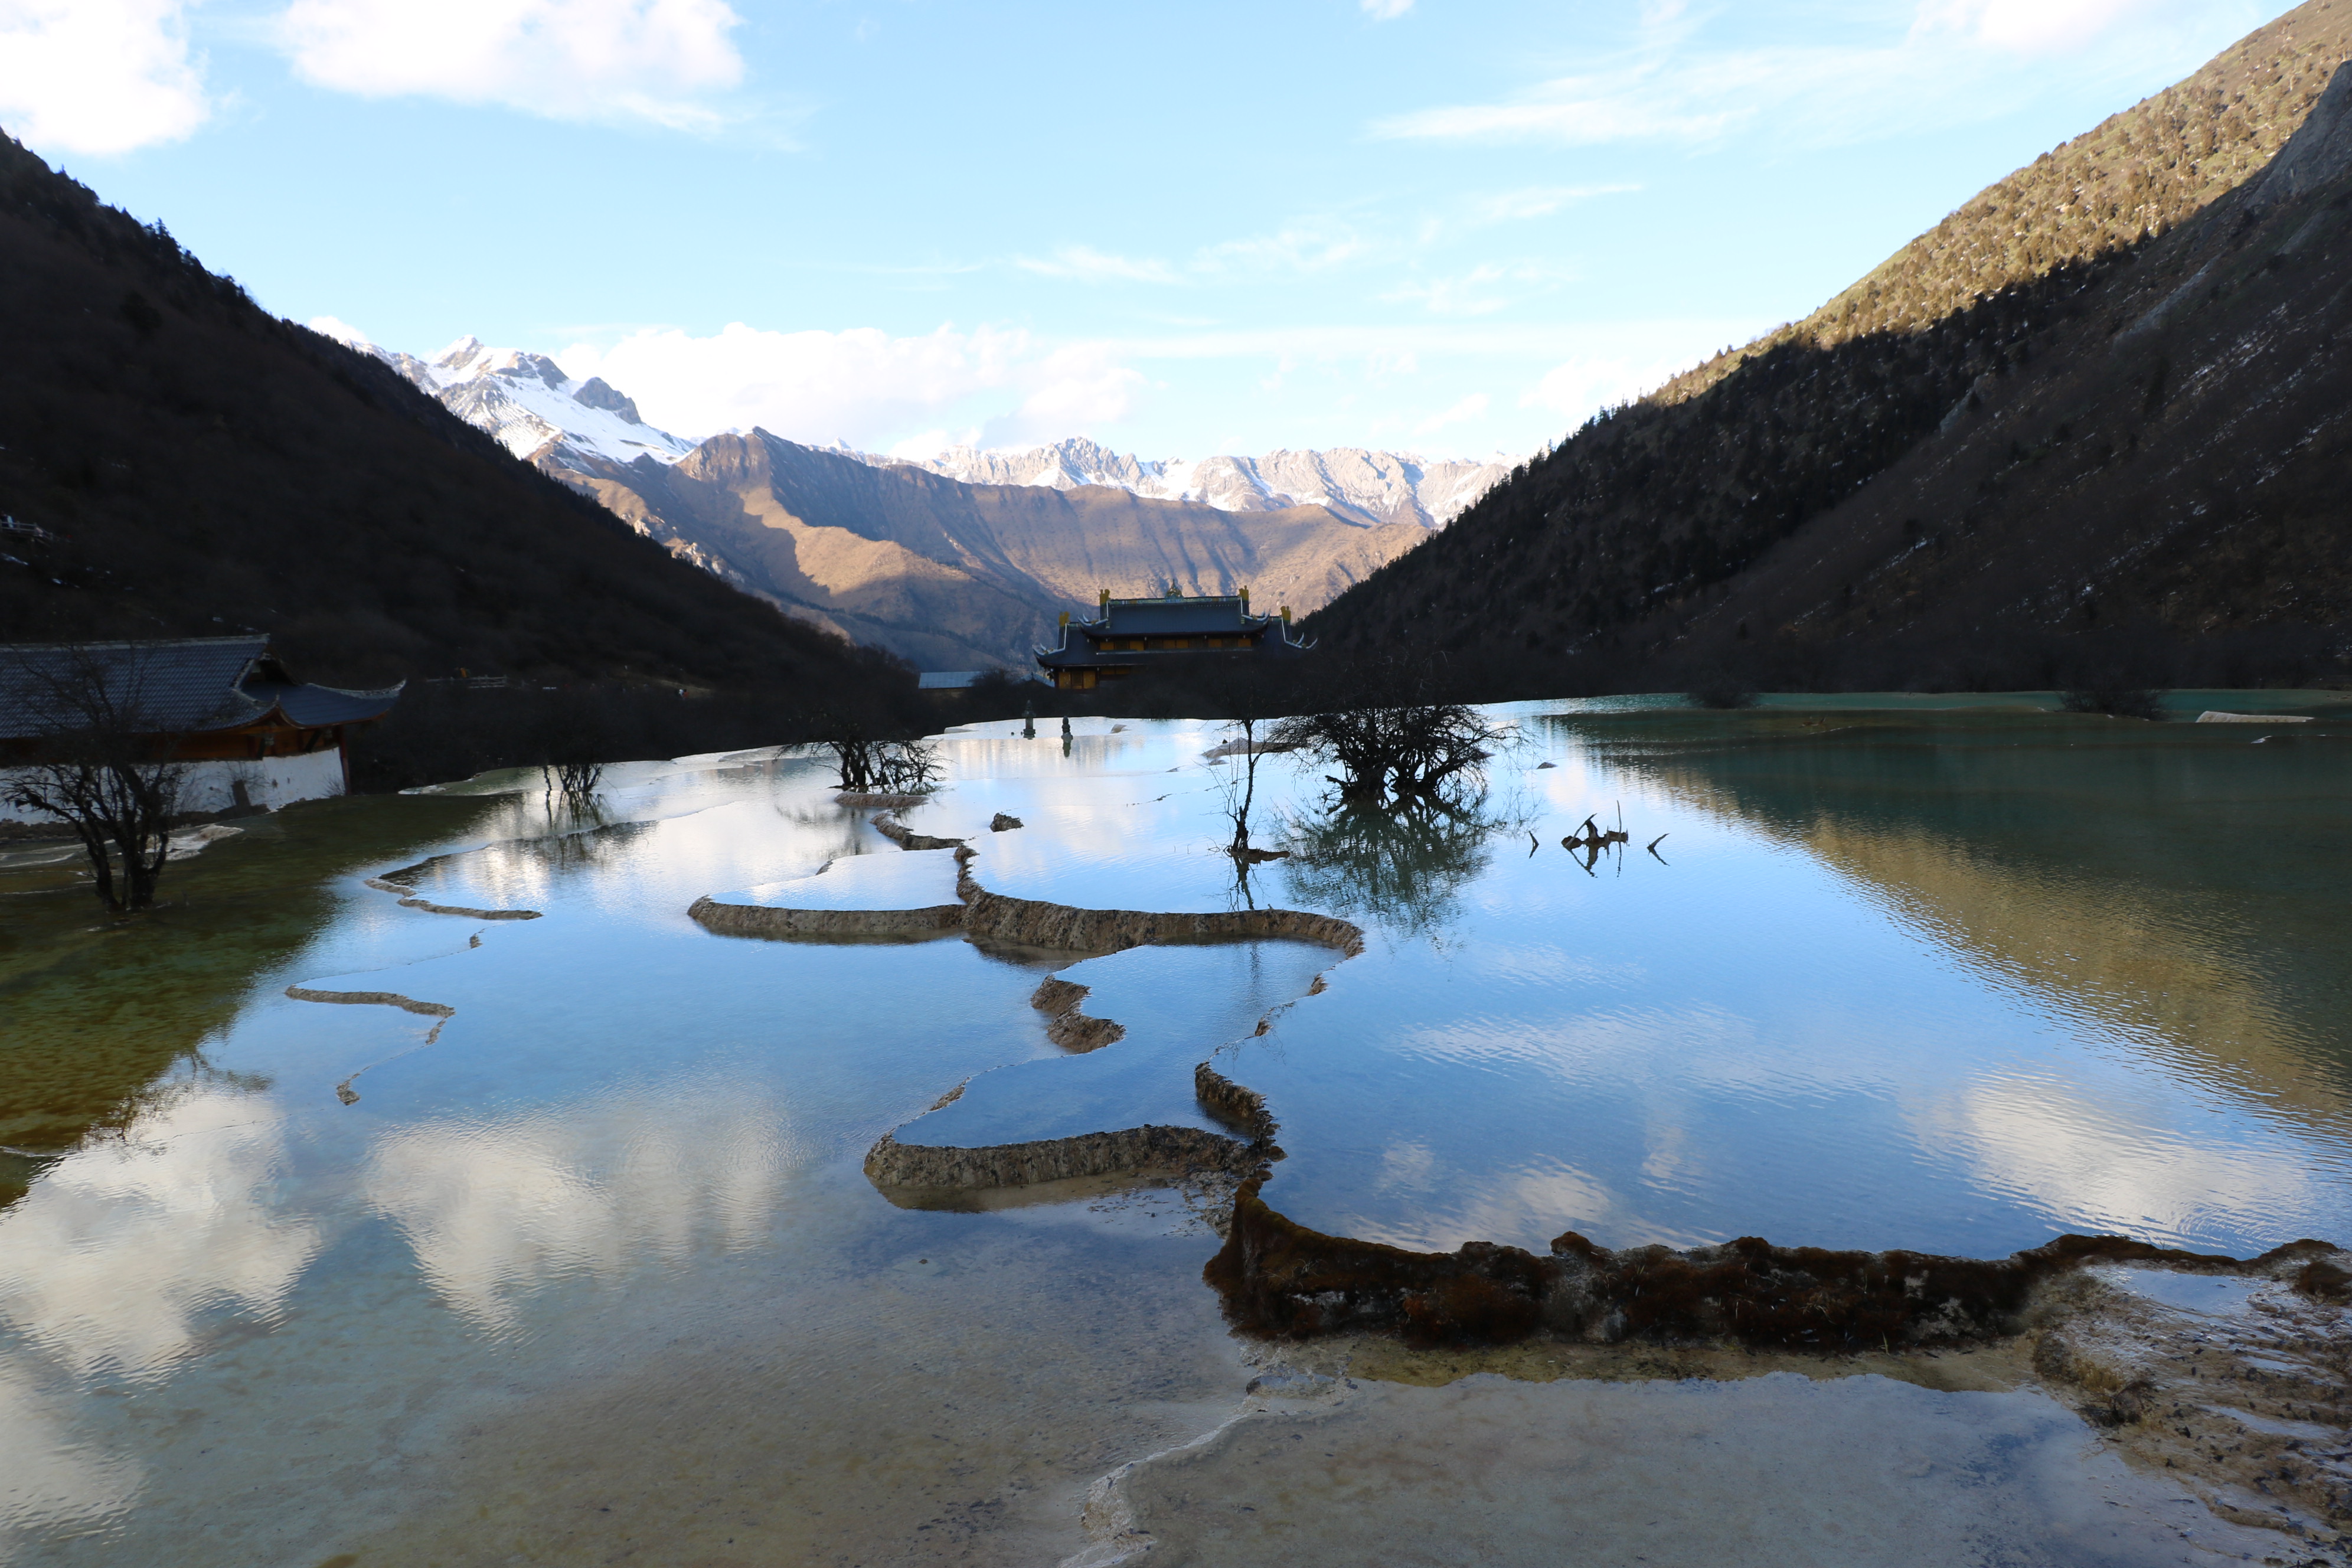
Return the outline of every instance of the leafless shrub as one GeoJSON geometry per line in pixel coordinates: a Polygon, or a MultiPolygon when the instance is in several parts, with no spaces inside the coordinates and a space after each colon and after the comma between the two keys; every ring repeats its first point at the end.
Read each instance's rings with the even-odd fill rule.
{"type": "Polygon", "coordinates": [[[1483,768],[1504,734],[1474,708],[1455,702],[1353,707],[1285,720],[1274,729],[1274,741],[1314,751],[1338,764],[1341,773],[1332,778],[1345,801],[1376,808],[1475,790],[1484,781],[1483,768]]]}
{"type": "Polygon", "coordinates": [[[879,740],[857,734],[838,734],[824,742],[834,752],[840,788],[846,793],[919,795],[938,787],[941,772],[936,745],[920,740],[879,740]]]}
{"type": "Polygon", "coordinates": [[[158,696],[153,657],[135,644],[110,647],[20,650],[8,657],[7,685],[32,709],[31,763],[16,769],[6,794],[13,805],[67,824],[80,841],[93,871],[95,895],[113,913],[149,909],[168,854],[171,826],[184,810],[188,766],[176,758],[184,738],[158,696]]]}

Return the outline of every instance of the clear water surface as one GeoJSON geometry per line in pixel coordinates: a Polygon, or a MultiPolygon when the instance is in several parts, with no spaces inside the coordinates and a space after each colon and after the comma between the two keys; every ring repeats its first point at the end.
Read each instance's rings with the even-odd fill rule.
{"type": "Polygon", "coordinates": [[[1091,908],[1327,910],[1366,928],[1360,957],[1287,942],[1152,948],[1076,962],[937,942],[768,942],[712,936],[684,914],[701,894],[820,908],[920,908],[952,897],[950,857],[901,851],[837,805],[814,763],[771,753],[616,768],[592,818],[487,780],[441,795],[298,807],[176,867],[176,907],[131,930],[95,921],[66,868],[27,855],[0,875],[0,1562],[490,1561],[1034,1561],[1059,1555],[1089,1479],[1213,1424],[1243,1374],[1197,1272],[1216,1240],[1172,1192],[1104,1184],[963,1214],[898,1206],[864,1180],[859,1162],[878,1135],[973,1145],[1151,1122],[1212,1126],[1190,1091],[1201,1058],[1269,1097],[1287,1153],[1265,1195],[1314,1226],[1424,1247],[1580,1232],[1610,1244],[1728,1238],[1999,1254],[2068,1231],[2109,1231],[2242,1256],[2301,1236],[2352,1237],[2349,726],[2336,719],[2281,731],[1867,704],[1720,716],[1633,702],[1501,710],[1517,734],[1467,807],[1387,821],[1338,810],[1311,762],[1261,758],[1254,838],[1291,852],[1239,879],[1220,845],[1236,763],[1203,762],[1217,725],[1086,721],[1071,744],[997,724],[947,737],[948,791],[906,817],[919,832],[972,837],[984,886],[1091,908]],[[1129,1036],[1084,1057],[1051,1046],[1029,994],[1057,970],[1129,1036]],[[404,909],[361,879],[417,864],[427,900],[543,915],[490,923],[404,909]],[[1590,816],[1632,837],[1589,865],[1559,842],[1590,816]],[[405,996],[443,1013],[294,999],[287,987],[405,996]]]}

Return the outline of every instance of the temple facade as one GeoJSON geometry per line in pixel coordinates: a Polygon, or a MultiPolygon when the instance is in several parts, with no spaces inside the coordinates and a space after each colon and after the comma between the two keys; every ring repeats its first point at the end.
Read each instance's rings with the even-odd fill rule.
{"type": "Polygon", "coordinates": [[[1253,615],[1246,587],[1237,595],[1189,596],[1173,588],[1160,597],[1118,599],[1103,589],[1094,620],[1076,619],[1064,612],[1056,646],[1036,648],[1037,662],[1059,689],[1091,689],[1103,680],[1122,679],[1169,659],[1215,653],[1291,658],[1311,648],[1312,643],[1292,632],[1290,608],[1283,605],[1276,614],[1253,615]]]}
{"type": "Polygon", "coordinates": [[[186,764],[185,809],[202,814],[250,805],[268,807],[343,794],[350,784],[345,742],[355,728],[382,720],[403,689],[352,690],[297,682],[278,660],[265,636],[246,636],[161,641],[58,645],[0,645],[0,820],[40,820],[6,801],[11,773],[55,760],[60,738],[94,722],[117,727],[148,745],[157,758],[186,764]]]}

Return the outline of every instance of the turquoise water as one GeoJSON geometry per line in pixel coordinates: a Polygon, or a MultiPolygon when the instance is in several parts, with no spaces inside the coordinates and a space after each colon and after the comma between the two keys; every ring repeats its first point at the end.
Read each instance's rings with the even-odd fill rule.
{"type": "Polygon", "coordinates": [[[1307,1225],[1412,1246],[1727,1238],[2000,1254],[2073,1229],[2246,1254],[2302,1236],[2352,1237],[2352,944],[2341,897],[2352,881],[2352,737],[2339,720],[2276,731],[1855,702],[1727,716],[1653,703],[1517,705],[1480,799],[1400,822],[1338,811],[1311,760],[1261,758],[1253,838],[1290,855],[1235,875],[1218,725],[1086,721],[1071,744],[994,725],[944,740],[949,789],[905,818],[919,832],[971,838],[984,887],[1091,908],[1325,910],[1366,928],[1360,956],[1277,942],[1142,949],[1086,960],[926,943],[770,942],[713,936],[685,916],[702,894],[814,908],[915,908],[951,898],[950,857],[902,851],[842,807],[814,762],[772,754],[620,766],[588,817],[484,780],[451,799],[383,803],[261,824],[178,870],[190,903],[151,927],[100,932],[54,868],[2,887],[0,1112],[16,1132],[0,1206],[0,1560],[16,1563],[595,1560],[1054,1561],[1092,1477],[1212,1425],[1245,1375],[1197,1273],[1217,1240],[1173,1194],[1106,1186],[982,1213],[899,1208],[859,1171],[877,1137],[977,1145],[1152,1122],[1213,1127],[1191,1094],[1197,1060],[1266,1094],[1286,1153],[1265,1195],[1307,1225]],[[1051,1046],[1030,994],[1058,971],[1128,1037],[1086,1056],[1051,1046]],[[331,874],[247,907],[223,890],[310,834],[350,846],[331,874]],[[406,867],[428,901],[542,915],[489,922],[407,910],[362,879],[406,867]],[[169,936],[177,988],[125,998],[118,984],[169,936]],[[1631,836],[1589,865],[1559,842],[1590,816],[1631,836]],[[288,987],[405,996],[436,1011],[293,999],[288,987]],[[49,1043],[87,1041],[87,1093],[49,1043]],[[273,909],[300,910],[290,936],[254,938],[273,909]]]}

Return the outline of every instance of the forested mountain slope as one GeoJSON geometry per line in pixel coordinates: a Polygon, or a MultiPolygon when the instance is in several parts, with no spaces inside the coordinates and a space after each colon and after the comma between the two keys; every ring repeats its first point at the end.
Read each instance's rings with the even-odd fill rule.
{"type": "Polygon", "coordinates": [[[1663,683],[1729,667],[1763,683],[2028,685],[2086,679],[2123,660],[2142,679],[2311,679],[2352,605],[2352,518],[2327,499],[2346,490],[2352,387],[2339,363],[2352,247],[2346,226],[2347,82],[2336,73],[2352,49],[2352,5],[2315,0],[2235,46],[2200,71],[1992,187],[1811,317],[1696,370],[1651,397],[1601,417],[1498,487],[1438,537],[1333,604],[1311,626],[1338,648],[1402,643],[1444,648],[1469,679],[1519,688],[1663,683]]]}
{"type": "Polygon", "coordinates": [[[212,275],[160,227],[144,227],[4,136],[0,138],[0,508],[17,526],[0,533],[0,640],[194,634],[258,627],[308,679],[357,686],[455,669],[751,686],[904,681],[832,637],[675,559],[585,498],[520,461],[378,362],[260,310],[231,279],[212,275]]]}

